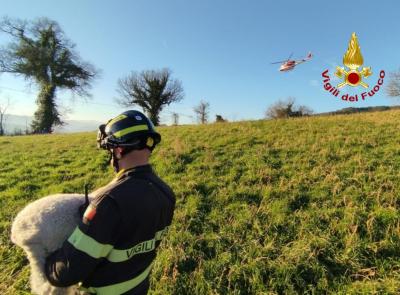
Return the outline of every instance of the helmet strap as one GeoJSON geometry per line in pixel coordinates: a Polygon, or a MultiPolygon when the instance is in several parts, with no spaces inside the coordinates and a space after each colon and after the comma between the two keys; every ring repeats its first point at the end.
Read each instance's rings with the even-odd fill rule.
{"type": "Polygon", "coordinates": [[[119,161],[114,152],[115,151],[109,150],[110,154],[109,163],[112,163],[113,167],[115,172],[118,173],[120,169],[119,168],[119,164],[118,160],[119,161]]]}

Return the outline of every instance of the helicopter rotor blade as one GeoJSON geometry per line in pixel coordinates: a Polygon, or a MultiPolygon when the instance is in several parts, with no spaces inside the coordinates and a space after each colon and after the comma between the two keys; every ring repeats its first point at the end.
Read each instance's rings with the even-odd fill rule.
{"type": "Polygon", "coordinates": [[[286,62],[286,60],[282,61],[281,61],[270,63],[271,64],[277,64],[286,62]]]}
{"type": "Polygon", "coordinates": [[[288,62],[293,55],[293,51],[288,58],[287,60],[288,62]]]}

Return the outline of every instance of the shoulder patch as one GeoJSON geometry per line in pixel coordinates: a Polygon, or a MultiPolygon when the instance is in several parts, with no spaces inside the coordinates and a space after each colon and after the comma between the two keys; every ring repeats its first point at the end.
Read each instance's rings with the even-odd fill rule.
{"type": "Polygon", "coordinates": [[[91,220],[95,217],[96,213],[96,207],[94,205],[90,204],[87,208],[83,216],[83,221],[85,224],[89,224],[91,220]]]}

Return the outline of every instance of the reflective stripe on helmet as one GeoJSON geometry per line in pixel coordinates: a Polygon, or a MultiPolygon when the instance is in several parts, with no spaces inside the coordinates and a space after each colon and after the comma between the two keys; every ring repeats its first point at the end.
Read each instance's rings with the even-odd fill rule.
{"type": "Polygon", "coordinates": [[[137,126],[132,126],[121,130],[114,133],[113,136],[117,138],[121,137],[127,134],[137,131],[149,130],[148,126],[146,125],[135,125],[137,126]]]}
{"type": "Polygon", "coordinates": [[[77,249],[87,254],[92,257],[97,259],[102,257],[106,257],[113,248],[113,246],[108,244],[103,244],[98,242],[91,237],[85,234],[77,226],[72,235],[68,238],[68,242],[74,246],[77,249]]]}
{"type": "Polygon", "coordinates": [[[106,128],[106,132],[108,132],[111,126],[115,123],[126,118],[127,118],[127,116],[123,114],[122,114],[118,116],[108,122],[107,121],[106,128]]]}
{"type": "Polygon", "coordinates": [[[130,248],[121,250],[119,249],[115,249],[115,248],[110,251],[107,257],[107,260],[111,262],[122,262],[128,260],[133,256],[139,254],[149,252],[155,249],[155,245],[156,241],[158,241],[162,240],[162,239],[169,227],[170,226],[166,226],[165,228],[157,232],[156,233],[154,238],[153,239],[141,242],[130,248]]]}
{"type": "Polygon", "coordinates": [[[144,271],[134,278],[124,282],[119,283],[101,287],[92,287],[86,288],[80,287],[81,290],[100,295],[115,295],[122,294],[136,287],[137,286],[146,279],[150,272],[153,265],[153,263],[151,263],[144,271]]]}

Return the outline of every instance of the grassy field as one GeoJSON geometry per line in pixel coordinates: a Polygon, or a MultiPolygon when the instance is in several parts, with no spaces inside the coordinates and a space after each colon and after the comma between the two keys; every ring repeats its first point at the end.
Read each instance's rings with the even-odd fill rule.
{"type": "MultiPolygon", "coordinates": [[[[342,116],[301,118],[297,119],[214,124],[203,126],[183,126],[158,128],[163,137],[162,143],[155,151],[152,160],[156,172],[173,187],[177,196],[177,206],[172,227],[160,250],[152,274],[151,294],[400,294],[400,131],[400,111],[381,112],[342,116]]],[[[84,182],[89,183],[94,188],[107,183],[113,176],[112,169],[107,166],[107,154],[96,149],[94,132],[81,134],[10,137],[0,137],[0,294],[29,294],[29,268],[21,250],[13,246],[9,239],[10,225],[15,214],[28,203],[40,197],[59,192],[83,192],[84,182]]]]}

